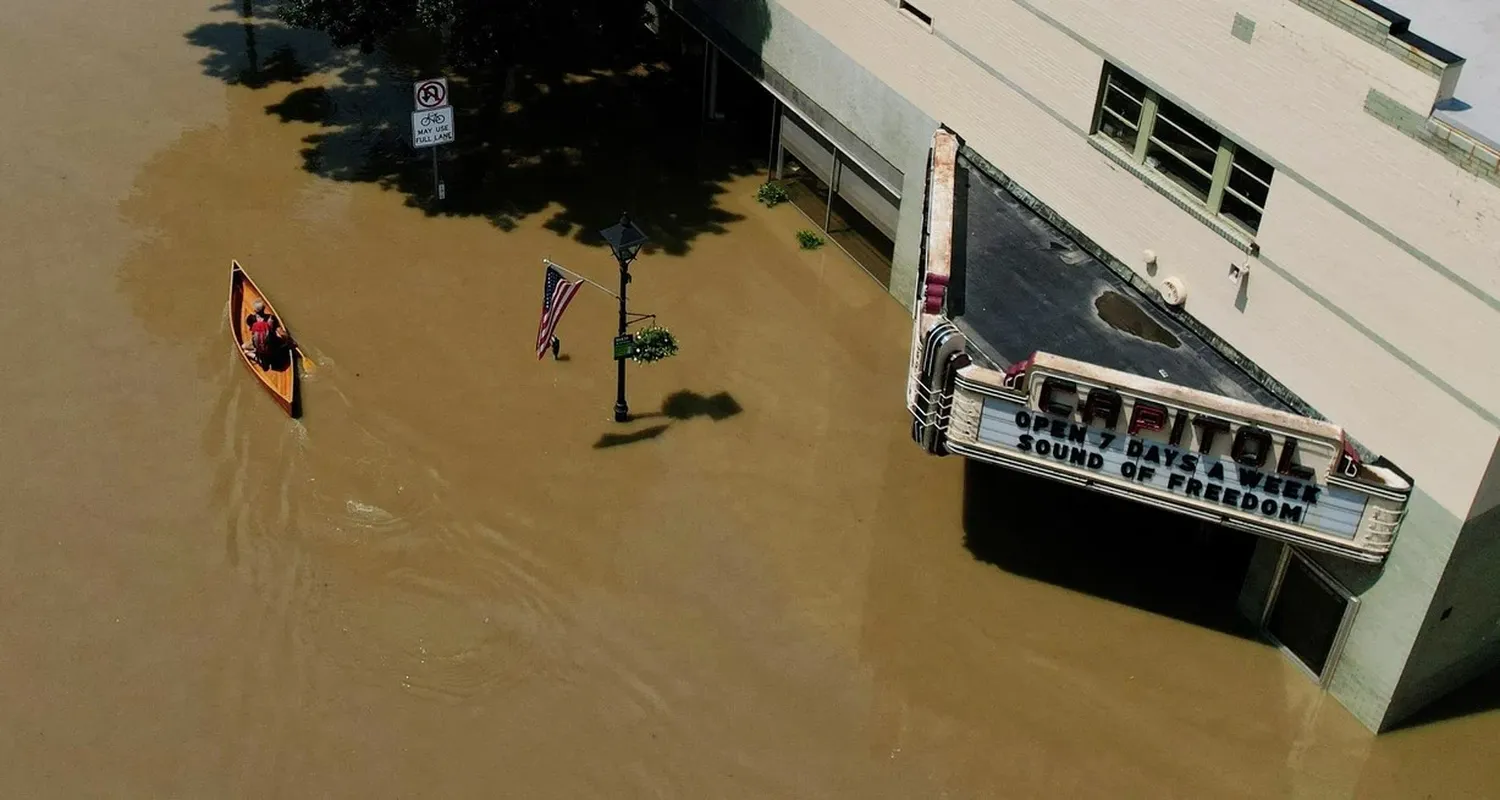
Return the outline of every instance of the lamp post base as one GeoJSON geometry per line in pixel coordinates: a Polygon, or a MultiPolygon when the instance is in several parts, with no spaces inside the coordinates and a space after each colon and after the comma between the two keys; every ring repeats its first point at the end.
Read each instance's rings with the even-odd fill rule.
{"type": "Polygon", "coordinates": [[[614,421],[619,422],[625,422],[629,421],[629,410],[626,402],[617,402],[614,407],[614,421]]]}

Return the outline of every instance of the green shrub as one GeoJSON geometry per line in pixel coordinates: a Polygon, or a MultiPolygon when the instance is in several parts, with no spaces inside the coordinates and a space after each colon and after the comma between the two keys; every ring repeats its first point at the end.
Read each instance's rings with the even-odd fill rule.
{"type": "Polygon", "coordinates": [[[767,182],[759,187],[757,194],[757,200],[768,207],[772,207],[789,200],[789,195],[785,187],[779,183],[767,182]]]}
{"type": "Polygon", "coordinates": [[[815,231],[808,229],[798,230],[796,234],[797,239],[802,249],[809,250],[817,249],[825,244],[825,240],[815,231]]]}

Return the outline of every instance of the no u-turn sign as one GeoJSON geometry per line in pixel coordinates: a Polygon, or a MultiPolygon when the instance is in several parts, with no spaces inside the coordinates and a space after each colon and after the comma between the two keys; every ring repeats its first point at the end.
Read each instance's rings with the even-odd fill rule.
{"type": "Polygon", "coordinates": [[[448,87],[446,79],[439,78],[414,82],[414,95],[415,109],[421,111],[439,108],[448,105],[448,87]]]}

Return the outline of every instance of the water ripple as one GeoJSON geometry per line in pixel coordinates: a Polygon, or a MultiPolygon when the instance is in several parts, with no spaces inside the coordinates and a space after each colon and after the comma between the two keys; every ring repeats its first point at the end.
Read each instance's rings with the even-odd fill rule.
{"type": "MultiPolygon", "coordinates": [[[[221,463],[217,494],[226,508],[230,561],[265,607],[257,624],[283,632],[263,646],[300,648],[293,662],[306,671],[309,658],[345,681],[399,688],[431,702],[452,703],[511,688],[569,667],[568,597],[559,587],[557,570],[519,535],[534,531],[534,520],[521,508],[482,512],[467,507],[448,482],[417,427],[349,404],[333,359],[309,353],[324,370],[319,393],[343,398],[349,410],[303,422],[275,418],[255,394],[261,389],[241,374],[224,374],[225,390],[208,434],[221,463]]],[[[241,365],[226,359],[225,368],[244,372],[241,365]]]]}

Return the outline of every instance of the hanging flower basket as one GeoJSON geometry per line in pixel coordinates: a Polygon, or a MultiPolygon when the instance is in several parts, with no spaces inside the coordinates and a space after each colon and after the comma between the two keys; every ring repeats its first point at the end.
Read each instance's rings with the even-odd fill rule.
{"type": "Polygon", "coordinates": [[[678,352],[678,343],[674,335],[663,327],[652,325],[641,329],[634,334],[634,349],[631,357],[637,363],[645,364],[652,363],[671,357],[678,352]]]}

